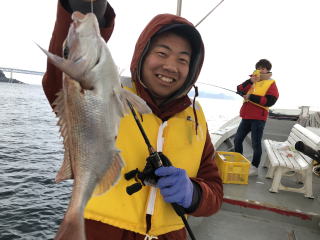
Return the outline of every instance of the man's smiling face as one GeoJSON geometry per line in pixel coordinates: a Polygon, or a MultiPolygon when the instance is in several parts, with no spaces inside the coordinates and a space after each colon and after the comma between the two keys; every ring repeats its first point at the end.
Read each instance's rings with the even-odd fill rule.
{"type": "Polygon", "coordinates": [[[158,104],[165,100],[164,99],[182,87],[185,82],[188,75],[192,51],[189,41],[171,32],[165,32],[154,39],[146,56],[142,68],[142,81],[152,94],[155,100],[158,104]]]}

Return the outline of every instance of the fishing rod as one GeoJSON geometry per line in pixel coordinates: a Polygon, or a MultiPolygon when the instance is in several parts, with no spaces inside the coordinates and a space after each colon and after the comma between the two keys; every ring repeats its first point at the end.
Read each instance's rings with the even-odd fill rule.
{"type": "Polygon", "coordinates": [[[223,3],[222,2],[225,0],[221,0],[207,15],[198,22],[195,26],[196,27],[206,19],[219,5],[223,3]]]}
{"type": "Polygon", "coordinates": [[[226,88],[211,84],[200,82],[197,83],[206,85],[211,86],[222,89],[229,91],[233,93],[237,93],[235,94],[242,96],[240,92],[237,92],[226,88]]]}
{"type": "MultiPolygon", "coordinates": [[[[147,163],[145,168],[143,172],[139,172],[138,169],[129,172],[125,174],[126,181],[132,178],[139,179],[144,186],[147,181],[153,184],[155,184],[158,178],[154,173],[156,169],[162,166],[172,166],[171,162],[161,153],[157,152],[152,146],[133,107],[131,103],[128,100],[127,103],[131,111],[141,133],[147,146],[150,155],[147,159],[147,163]],[[162,157],[161,159],[160,154],[162,157]]],[[[181,218],[191,239],[196,240],[196,239],[184,215],[186,210],[182,207],[176,203],[170,203],[175,211],[181,218]]],[[[127,193],[130,195],[140,190],[143,186],[139,183],[135,183],[127,188],[127,193]]],[[[147,233],[150,227],[147,223],[147,233]]]]}
{"type": "MultiPolygon", "coordinates": [[[[224,0],[221,0],[209,13],[198,22],[195,26],[196,27],[210,15],[224,0]]],[[[177,7],[176,14],[177,16],[181,16],[182,4],[182,0],[177,0],[177,7]]]]}

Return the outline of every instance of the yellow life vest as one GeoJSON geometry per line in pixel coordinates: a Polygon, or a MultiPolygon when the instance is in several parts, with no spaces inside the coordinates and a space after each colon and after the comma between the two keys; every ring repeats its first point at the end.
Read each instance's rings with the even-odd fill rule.
{"type": "MultiPolygon", "coordinates": [[[[144,186],[141,190],[131,195],[126,194],[126,188],[136,182],[132,180],[127,181],[124,177],[124,174],[137,168],[142,171],[146,164],[146,159],[149,155],[147,147],[132,114],[122,118],[116,143],[117,148],[121,151],[121,155],[125,163],[119,182],[103,195],[91,197],[85,209],[85,218],[94,220],[142,234],[146,234],[146,212],[152,213],[151,224],[151,228],[147,235],[156,236],[180,229],[184,227],[183,220],[176,214],[171,205],[165,202],[160,193],[159,189],[148,186],[144,186]]],[[[164,126],[161,119],[153,114],[146,114],[142,116],[141,123],[149,139],[152,146],[156,148],[159,139],[163,138],[162,152],[167,156],[175,167],[185,169],[189,177],[195,177],[198,171],[206,138],[207,127],[205,117],[201,108],[197,103],[196,111],[198,119],[198,130],[196,135],[193,110],[191,106],[179,113],[169,119],[164,127],[162,136],[158,137],[158,130],[164,126]]]]}
{"type": "MultiPolygon", "coordinates": [[[[270,87],[275,81],[275,80],[270,79],[268,80],[262,80],[254,83],[251,87],[247,93],[248,94],[252,94],[260,96],[265,96],[265,95],[270,87]]],[[[252,101],[248,100],[249,102],[267,110],[268,111],[269,111],[269,107],[263,106],[252,101]]]]}

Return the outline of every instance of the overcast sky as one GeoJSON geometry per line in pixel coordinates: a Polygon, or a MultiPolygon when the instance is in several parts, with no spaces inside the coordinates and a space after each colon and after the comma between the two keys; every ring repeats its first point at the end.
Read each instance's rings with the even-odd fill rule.
{"type": "MultiPolygon", "coordinates": [[[[236,85],[247,79],[249,74],[254,70],[255,63],[262,58],[268,58],[273,64],[273,77],[277,82],[280,94],[276,107],[293,107],[303,105],[309,105],[320,108],[320,80],[318,75],[320,51],[320,0],[226,0],[204,21],[198,27],[205,43],[206,53],[205,63],[198,81],[208,83],[235,90],[236,85]]],[[[37,71],[45,71],[46,63],[46,56],[35,46],[34,41],[46,48],[48,47],[55,19],[57,0],[14,0],[9,1],[1,0],[0,29],[0,67],[5,67],[25,69],[37,71]]],[[[126,69],[125,73],[129,74],[129,67],[135,43],[141,31],[152,17],[160,13],[176,13],[176,0],[109,0],[117,15],[115,29],[109,44],[110,49],[119,68],[126,69]]],[[[196,25],[220,0],[183,0],[182,7],[182,15],[196,25]]],[[[40,78],[32,77],[32,79],[22,76],[24,81],[40,84],[40,78]]],[[[199,84],[200,89],[216,91],[218,89],[199,84]]]]}

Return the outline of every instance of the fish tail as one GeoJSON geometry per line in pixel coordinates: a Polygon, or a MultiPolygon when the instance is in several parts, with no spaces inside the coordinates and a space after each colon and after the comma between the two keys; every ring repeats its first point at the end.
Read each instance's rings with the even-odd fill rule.
{"type": "Polygon", "coordinates": [[[78,215],[74,215],[70,216],[66,215],[63,220],[55,237],[54,240],[86,240],[85,232],[84,219],[82,216],[78,215]]]}
{"type": "Polygon", "coordinates": [[[117,182],[120,178],[121,174],[120,173],[124,165],[124,163],[120,155],[120,152],[117,150],[116,149],[113,156],[113,160],[111,166],[107,169],[106,174],[105,174],[97,185],[93,193],[93,197],[94,196],[100,195],[106,192],[112,186],[117,183],[117,182]]]}

